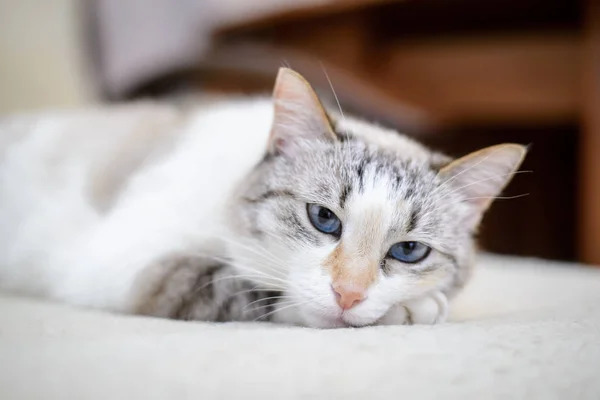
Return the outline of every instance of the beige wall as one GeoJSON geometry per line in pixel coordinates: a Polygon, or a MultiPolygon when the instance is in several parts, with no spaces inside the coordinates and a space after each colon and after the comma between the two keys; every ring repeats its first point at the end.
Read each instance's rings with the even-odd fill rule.
{"type": "Polygon", "coordinates": [[[46,107],[69,107],[85,104],[91,99],[90,90],[86,86],[86,82],[79,44],[80,40],[76,18],[78,0],[0,0],[0,113],[38,109],[46,107]]]}

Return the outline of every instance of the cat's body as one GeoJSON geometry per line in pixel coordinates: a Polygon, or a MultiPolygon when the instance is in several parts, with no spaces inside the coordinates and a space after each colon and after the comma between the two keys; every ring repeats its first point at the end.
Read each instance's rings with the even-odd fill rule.
{"type": "MultiPolygon", "coordinates": [[[[28,125],[20,138],[7,147],[3,156],[0,255],[3,287],[56,298],[74,298],[69,301],[122,311],[129,311],[127,295],[117,291],[119,286],[131,286],[137,271],[121,267],[132,257],[144,258],[143,264],[180,254],[196,257],[201,255],[223,257],[223,243],[211,237],[224,235],[223,220],[227,200],[243,178],[263,156],[273,112],[269,99],[240,99],[206,105],[183,115],[177,108],[167,105],[133,105],[106,111],[97,118],[120,120],[123,132],[115,132],[116,124],[107,122],[107,133],[101,127],[80,125],[67,116],[49,126],[42,123],[28,125]],[[133,115],[129,122],[121,119],[126,109],[133,115]],[[80,286],[76,280],[89,281],[80,286]]],[[[80,117],[82,121],[94,121],[94,113],[80,117]]]]}
{"type": "Polygon", "coordinates": [[[499,181],[489,190],[465,196],[460,187],[474,185],[457,177],[472,174],[459,163],[462,172],[448,171],[449,160],[396,133],[342,115],[326,116],[296,75],[285,70],[279,78],[275,98],[227,100],[184,111],[168,106],[116,108],[113,115],[101,115],[93,127],[93,116],[36,121],[7,121],[2,128],[4,137],[0,155],[0,288],[101,309],[176,318],[224,321],[264,319],[320,327],[416,322],[433,323],[443,320],[447,311],[446,299],[463,285],[470,272],[474,250],[473,234],[485,208],[505,183],[522,158],[522,149],[515,145],[501,151],[508,160],[483,181],[499,181]],[[425,260],[403,265],[388,255],[391,244],[426,242],[425,260]],[[471,206],[467,197],[488,199],[486,204],[471,206]],[[336,232],[329,232],[321,223],[340,225],[336,232]],[[446,184],[456,178],[460,186],[446,184]]]}

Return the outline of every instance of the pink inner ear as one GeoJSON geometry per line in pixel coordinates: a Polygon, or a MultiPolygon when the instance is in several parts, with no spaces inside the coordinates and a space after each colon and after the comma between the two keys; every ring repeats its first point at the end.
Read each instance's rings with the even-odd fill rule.
{"type": "Polygon", "coordinates": [[[274,108],[274,118],[269,147],[269,151],[291,151],[296,142],[321,138],[335,139],[328,117],[317,96],[308,82],[298,74],[283,67],[278,74],[273,94],[274,108]]]}
{"type": "Polygon", "coordinates": [[[277,138],[274,140],[274,144],[273,144],[276,150],[280,151],[284,149],[287,143],[285,139],[281,138],[277,138]]]}
{"type": "Polygon", "coordinates": [[[286,142],[285,140],[281,138],[277,138],[275,141],[275,145],[279,147],[282,146],[284,146],[286,142]]]}

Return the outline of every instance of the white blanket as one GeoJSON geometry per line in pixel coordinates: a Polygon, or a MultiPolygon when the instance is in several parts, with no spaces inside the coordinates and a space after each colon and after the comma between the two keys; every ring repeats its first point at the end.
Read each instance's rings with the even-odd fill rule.
{"type": "Polygon", "coordinates": [[[184,322],[106,314],[6,296],[0,298],[0,399],[335,399],[600,399],[600,270],[539,260],[485,256],[471,285],[456,301],[451,322],[435,326],[408,326],[329,330],[284,327],[266,324],[219,324],[184,322]]]}

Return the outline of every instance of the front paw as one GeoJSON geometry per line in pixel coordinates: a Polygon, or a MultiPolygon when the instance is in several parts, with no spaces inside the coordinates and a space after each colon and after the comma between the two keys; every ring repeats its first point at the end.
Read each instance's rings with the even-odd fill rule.
{"type": "Polygon", "coordinates": [[[424,324],[431,325],[445,322],[448,312],[448,303],[446,295],[441,292],[434,292],[426,296],[395,305],[383,316],[377,325],[403,325],[424,324]]]}

